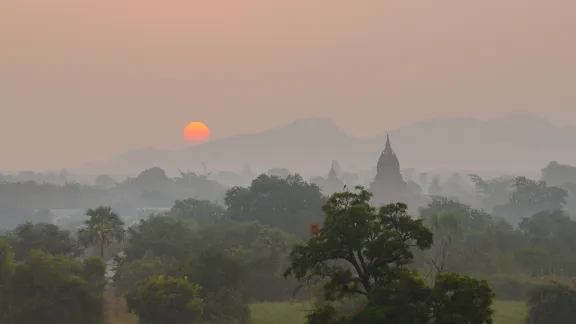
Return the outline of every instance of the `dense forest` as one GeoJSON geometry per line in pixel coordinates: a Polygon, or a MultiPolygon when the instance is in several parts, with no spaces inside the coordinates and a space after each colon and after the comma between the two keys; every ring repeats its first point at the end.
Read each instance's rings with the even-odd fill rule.
{"type": "Polygon", "coordinates": [[[428,192],[428,202],[416,208],[400,203],[377,206],[371,205],[371,194],[361,186],[347,185],[326,195],[327,190],[295,174],[260,174],[247,186],[225,187],[206,176],[189,173],[170,179],[160,168],[147,169],[136,178],[117,183],[101,178],[99,185],[57,184],[6,181],[0,185],[0,209],[4,231],[0,245],[0,324],[59,323],[155,323],[255,324],[255,305],[275,303],[307,305],[305,318],[301,322],[324,324],[335,323],[495,323],[497,304],[506,302],[525,305],[522,320],[527,323],[576,323],[576,287],[572,281],[576,274],[576,225],[573,199],[576,180],[574,168],[552,163],[543,169],[541,181],[512,176],[486,180],[476,175],[454,176],[444,181],[419,181],[420,190],[428,192]],[[54,209],[81,208],[80,216],[56,223],[54,209]],[[142,207],[172,206],[146,215],[132,216],[142,207]],[[470,189],[461,179],[468,178],[470,189]]]}

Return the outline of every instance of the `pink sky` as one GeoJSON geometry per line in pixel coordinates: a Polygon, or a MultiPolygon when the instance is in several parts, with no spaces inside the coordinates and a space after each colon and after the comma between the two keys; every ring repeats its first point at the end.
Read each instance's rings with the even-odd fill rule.
{"type": "Polygon", "coordinates": [[[422,1],[266,0],[155,0],[5,0],[0,3],[0,169],[57,168],[106,159],[126,150],[149,146],[174,149],[185,146],[181,130],[189,121],[200,120],[210,125],[214,137],[257,131],[285,124],[298,117],[329,117],[349,135],[366,136],[437,116],[452,115],[494,118],[520,111],[530,112],[560,124],[576,124],[576,2],[568,0],[493,0],[475,1],[449,0],[422,1]]]}

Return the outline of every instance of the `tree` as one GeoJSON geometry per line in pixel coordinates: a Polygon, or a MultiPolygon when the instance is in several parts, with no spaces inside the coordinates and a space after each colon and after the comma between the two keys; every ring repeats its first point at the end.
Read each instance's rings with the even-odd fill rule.
{"type": "Polygon", "coordinates": [[[127,245],[124,250],[124,261],[132,261],[142,258],[145,254],[149,253],[153,256],[163,256],[178,259],[182,259],[187,257],[191,249],[197,244],[197,240],[192,229],[182,221],[173,217],[162,215],[151,215],[148,219],[142,220],[136,225],[128,229],[128,236],[127,245]]]}
{"type": "Polygon", "coordinates": [[[463,297],[469,294],[481,297],[481,303],[475,300],[475,304],[482,309],[471,311],[459,310],[461,322],[449,323],[491,323],[490,305],[492,296],[486,282],[478,282],[471,278],[455,276],[445,277],[439,276],[436,281],[438,285],[431,288],[427,287],[420,276],[408,267],[413,260],[413,250],[423,250],[432,247],[433,235],[423,224],[423,220],[411,218],[406,212],[407,206],[401,203],[392,204],[381,207],[378,212],[368,204],[372,195],[361,187],[357,187],[355,192],[343,192],[332,195],[324,206],[325,219],[323,228],[307,242],[296,246],[290,254],[290,266],[284,275],[293,276],[304,283],[322,283],[326,304],[314,310],[308,317],[308,323],[443,323],[435,318],[444,310],[455,309],[454,300],[445,296],[460,290],[463,297]],[[361,296],[366,300],[363,309],[355,314],[337,314],[333,303],[353,296],[361,296]],[[447,281],[450,285],[440,286],[447,281]],[[477,314],[482,311],[483,317],[477,314]],[[482,287],[482,292],[476,290],[482,287]]]}
{"type": "Polygon", "coordinates": [[[89,258],[81,262],[62,256],[53,256],[37,250],[33,250],[25,262],[17,264],[12,277],[8,286],[9,299],[8,311],[5,315],[5,324],[23,324],[34,323],[41,319],[42,323],[51,324],[74,324],[78,323],[97,324],[102,323],[103,317],[102,309],[103,299],[105,264],[101,259],[89,258]]]}
{"type": "Polygon", "coordinates": [[[324,201],[319,187],[305,181],[298,175],[290,175],[284,178],[262,174],[252,181],[250,188],[234,187],[225,194],[225,203],[228,208],[226,215],[228,219],[241,221],[246,220],[255,220],[265,225],[276,227],[288,232],[296,234],[301,237],[307,237],[309,224],[321,220],[321,208],[324,201]]]}
{"type": "Polygon", "coordinates": [[[528,301],[529,311],[527,317],[526,324],[532,324],[563,323],[572,323],[576,322],[576,290],[567,285],[558,283],[550,283],[552,284],[541,285],[534,288],[530,291],[528,301]]]}
{"type": "Polygon", "coordinates": [[[95,178],[94,183],[95,186],[101,188],[105,189],[109,189],[114,188],[117,184],[115,180],[111,177],[107,175],[100,175],[95,178]]]}
{"type": "Polygon", "coordinates": [[[429,267],[429,273],[448,271],[455,272],[462,272],[484,270],[489,265],[487,253],[489,249],[477,245],[476,241],[482,242],[484,240],[477,240],[478,236],[484,238],[486,231],[493,223],[493,217],[481,210],[476,209],[460,202],[441,197],[432,197],[431,202],[426,206],[419,209],[419,217],[423,220],[423,224],[432,231],[434,238],[434,243],[428,254],[427,263],[432,263],[429,267]]]}
{"type": "Polygon", "coordinates": [[[249,222],[224,221],[201,228],[197,233],[201,242],[208,242],[212,244],[219,241],[224,248],[241,250],[247,269],[246,273],[241,280],[243,290],[247,292],[252,301],[282,301],[290,297],[292,292],[296,286],[296,282],[285,280],[282,275],[287,265],[287,256],[292,246],[298,242],[298,238],[279,229],[266,226],[254,221],[249,222]]]}
{"type": "Polygon", "coordinates": [[[559,210],[551,212],[547,211],[540,212],[528,217],[523,218],[518,227],[519,232],[524,241],[523,246],[515,251],[515,256],[518,263],[526,270],[535,275],[539,275],[547,273],[555,273],[561,271],[571,275],[576,273],[576,263],[572,255],[576,246],[576,222],[571,219],[565,212],[559,210]]]}
{"type": "Polygon", "coordinates": [[[204,244],[189,246],[189,255],[180,257],[176,259],[170,256],[159,256],[155,257],[150,254],[145,255],[142,259],[122,263],[115,274],[114,282],[120,293],[127,289],[129,293],[137,290],[138,282],[154,276],[162,275],[174,278],[186,278],[190,281],[203,287],[198,293],[198,297],[203,299],[203,306],[202,319],[210,323],[219,324],[232,323],[249,323],[248,297],[242,290],[247,271],[244,251],[240,250],[227,248],[221,244],[212,241],[204,244]]]}
{"type": "Polygon", "coordinates": [[[155,257],[150,252],[140,259],[124,262],[116,267],[113,279],[114,285],[117,295],[122,296],[125,292],[129,291],[135,287],[137,283],[151,277],[152,277],[169,273],[169,262],[159,257],[155,257]]]}
{"type": "Polygon", "coordinates": [[[223,217],[225,210],[222,206],[207,200],[202,200],[191,198],[183,200],[176,200],[170,212],[176,217],[183,220],[191,219],[195,221],[200,225],[202,225],[215,222],[223,217]]]}
{"type": "Polygon", "coordinates": [[[55,255],[61,255],[71,257],[76,257],[82,254],[82,250],[79,244],[69,231],[60,229],[59,227],[53,224],[41,223],[34,224],[29,222],[20,225],[8,234],[7,238],[15,254],[16,260],[22,260],[28,256],[30,251],[36,249],[55,255]]]}
{"type": "Polygon", "coordinates": [[[511,221],[518,223],[521,219],[542,211],[552,211],[561,210],[566,202],[567,195],[567,191],[559,187],[551,186],[547,186],[546,182],[530,180],[525,177],[516,177],[514,184],[514,190],[510,196],[508,203],[505,205],[495,207],[494,213],[507,218],[511,221]]]}
{"type": "Polygon", "coordinates": [[[462,276],[452,273],[446,273],[438,275],[432,291],[433,300],[432,315],[433,323],[444,324],[456,324],[467,323],[474,324],[493,323],[492,318],[493,312],[491,306],[494,296],[487,282],[477,280],[467,276],[462,276]]]}
{"type": "Polygon", "coordinates": [[[515,178],[506,176],[489,180],[485,180],[476,174],[470,174],[469,177],[474,184],[477,192],[482,196],[482,207],[489,211],[493,210],[494,207],[505,204],[508,200],[512,191],[512,186],[515,178]]]}
{"type": "Polygon", "coordinates": [[[557,186],[561,186],[567,182],[576,183],[576,167],[568,165],[560,164],[555,161],[551,161],[545,168],[541,169],[542,180],[549,184],[557,186]]]}
{"type": "Polygon", "coordinates": [[[140,282],[126,294],[126,299],[129,310],[137,314],[142,322],[148,324],[161,324],[165,323],[182,324],[187,324],[194,323],[202,318],[203,308],[203,301],[198,295],[200,290],[200,286],[192,283],[186,278],[167,278],[163,276],[156,276],[140,282]]]}
{"type": "Polygon", "coordinates": [[[105,248],[116,242],[123,242],[125,235],[124,222],[118,214],[114,212],[110,206],[100,206],[95,209],[87,209],[86,215],[90,217],[85,222],[85,227],[80,229],[78,232],[79,239],[85,247],[96,245],[100,250],[100,257],[104,259],[104,254],[105,248]]]}
{"type": "Polygon", "coordinates": [[[9,309],[10,294],[9,287],[14,271],[15,264],[14,263],[14,255],[11,248],[6,241],[0,239],[0,323],[6,323],[8,309],[9,309]]]}

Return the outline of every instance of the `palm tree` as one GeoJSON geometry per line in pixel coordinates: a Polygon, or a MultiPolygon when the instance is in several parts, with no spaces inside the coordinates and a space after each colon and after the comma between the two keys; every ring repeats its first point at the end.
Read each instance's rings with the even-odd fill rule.
{"type": "Polygon", "coordinates": [[[100,206],[95,209],[88,209],[85,214],[90,217],[85,222],[85,227],[78,230],[78,237],[85,247],[95,245],[100,248],[100,257],[104,259],[104,249],[115,242],[121,242],[124,240],[125,234],[124,222],[118,214],[112,210],[111,206],[100,206]]]}

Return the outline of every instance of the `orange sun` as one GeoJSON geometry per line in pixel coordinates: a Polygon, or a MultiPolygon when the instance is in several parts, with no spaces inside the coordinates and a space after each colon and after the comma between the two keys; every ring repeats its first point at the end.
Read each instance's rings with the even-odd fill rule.
{"type": "Polygon", "coordinates": [[[207,125],[201,122],[191,122],[185,127],[183,131],[184,139],[189,142],[196,144],[202,143],[207,141],[210,137],[210,130],[207,125]]]}

